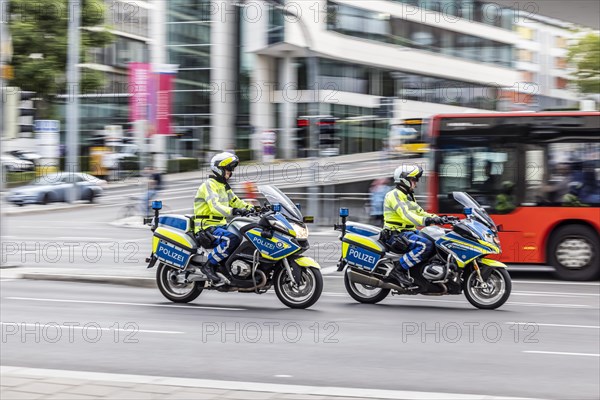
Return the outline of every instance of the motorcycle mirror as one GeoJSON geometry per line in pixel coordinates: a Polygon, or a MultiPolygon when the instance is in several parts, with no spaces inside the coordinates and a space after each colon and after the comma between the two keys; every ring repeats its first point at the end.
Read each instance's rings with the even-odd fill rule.
{"type": "Polygon", "coordinates": [[[349,215],[349,209],[347,208],[340,208],[339,212],[339,216],[342,217],[348,217],[349,215]]]}
{"type": "Polygon", "coordinates": [[[152,204],[152,209],[155,210],[161,210],[162,208],[162,201],[153,201],[152,204]]]}
{"type": "Polygon", "coordinates": [[[503,230],[503,225],[501,224],[499,225],[497,225],[496,228],[498,232],[504,231],[503,230]]]}

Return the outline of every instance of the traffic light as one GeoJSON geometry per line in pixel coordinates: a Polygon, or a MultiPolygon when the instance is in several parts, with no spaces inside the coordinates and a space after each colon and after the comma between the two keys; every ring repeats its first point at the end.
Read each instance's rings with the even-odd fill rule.
{"type": "Polygon", "coordinates": [[[308,151],[310,140],[310,120],[305,117],[299,117],[297,120],[297,127],[296,136],[298,153],[297,156],[303,158],[308,156],[308,151]]]}
{"type": "Polygon", "coordinates": [[[318,120],[317,124],[319,135],[319,143],[320,147],[324,147],[329,148],[337,146],[338,139],[336,136],[336,118],[332,117],[323,117],[318,120]]]}
{"type": "Polygon", "coordinates": [[[19,102],[18,111],[19,123],[19,136],[24,137],[31,136],[29,135],[20,135],[24,133],[27,134],[32,134],[34,131],[34,118],[36,111],[33,100],[37,93],[32,91],[19,91],[19,102]]]}

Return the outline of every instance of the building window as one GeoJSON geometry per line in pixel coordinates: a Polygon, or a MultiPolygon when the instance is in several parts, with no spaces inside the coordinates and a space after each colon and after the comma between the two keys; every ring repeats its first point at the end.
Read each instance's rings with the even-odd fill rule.
{"type": "Polygon", "coordinates": [[[516,31],[519,37],[523,39],[530,40],[534,40],[535,38],[535,32],[533,29],[521,26],[516,26],[516,31]]]}
{"type": "Polygon", "coordinates": [[[512,45],[485,39],[407,20],[380,13],[372,12],[359,8],[328,1],[328,16],[327,29],[346,35],[419,49],[507,67],[512,67],[512,45]]]}
{"type": "Polygon", "coordinates": [[[567,79],[561,77],[557,77],[556,79],[555,77],[555,85],[557,89],[567,89],[568,81],[567,79]]]}
{"type": "Polygon", "coordinates": [[[555,40],[555,47],[562,48],[567,48],[568,44],[567,38],[563,37],[556,37],[555,40]]]}
{"type": "Polygon", "coordinates": [[[558,69],[566,69],[567,67],[567,59],[563,57],[557,57],[555,60],[555,67],[558,69]]]}
{"type": "Polygon", "coordinates": [[[533,60],[533,52],[529,50],[523,49],[519,49],[518,56],[519,61],[526,62],[532,62],[533,60]]]}

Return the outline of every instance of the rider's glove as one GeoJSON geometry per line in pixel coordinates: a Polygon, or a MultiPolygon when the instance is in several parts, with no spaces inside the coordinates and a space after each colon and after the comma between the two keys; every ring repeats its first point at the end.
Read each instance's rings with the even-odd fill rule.
{"type": "Polygon", "coordinates": [[[444,220],[440,217],[436,216],[434,217],[427,217],[424,222],[425,222],[425,225],[428,226],[434,224],[440,225],[444,223],[444,220]]]}
{"type": "Polygon", "coordinates": [[[232,215],[236,215],[245,216],[249,215],[251,212],[252,211],[244,208],[233,208],[232,211],[232,215]]]}

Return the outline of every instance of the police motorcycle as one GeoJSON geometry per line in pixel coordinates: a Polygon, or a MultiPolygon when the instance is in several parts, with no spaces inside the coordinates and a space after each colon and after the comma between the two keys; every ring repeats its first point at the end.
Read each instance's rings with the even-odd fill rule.
{"type": "Polygon", "coordinates": [[[505,264],[485,257],[488,255],[501,253],[497,227],[484,209],[469,194],[462,192],[453,192],[448,196],[464,206],[465,218],[443,217],[444,224],[450,224],[453,228],[447,229],[437,226],[429,226],[422,229],[419,233],[433,241],[435,248],[435,255],[428,260],[410,270],[414,282],[409,288],[399,284],[390,274],[398,260],[403,255],[392,252],[384,241],[385,230],[369,225],[347,221],[349,214],[347,208],[340,209],[341,224],[335,224],[335,230],[341,230],[342,254],[337,271],[345,270],[344,279],[346,289],[352,298],[361,303],[378,303],[387,297],[389,293],[401,295],[437,295],[464,294],[468,301],[474,306],[481,309],[496,309],[505,303],[510,295],[512,283],[505,264]]]}
{"type": "Polygon", "coordinates": [[[265,185],[257,188],[267,201],[263,207],[257,207],[248,216],[232,218],[226,229],[242,239],[239,246],[216,272],[225,284],[215,286],[201,270],[201,266],[206,263],[208,254],[214,246],[214,237],[206,230],[200,230],[199,234],[194,235],[194,219],[192,215],[160,215],[161,202],[153,201],[154,217],[147,220],[153,232],[152,253],[147,260],[149,269],[158,264],[156,279],[159,290],[170,302],[185,303],[195,300],[204,290],[216,290],[222,292],[237,292],[263,294],[273,287],[279,300],[288,307],[301,309],[311,307],[319,298],[324,286],[319,264],[313,259],[302,255],[309,248],[308,230],[304,222],[310,222],[310,217],[303,217],[298,207],[276,187],[265,185]]]}

